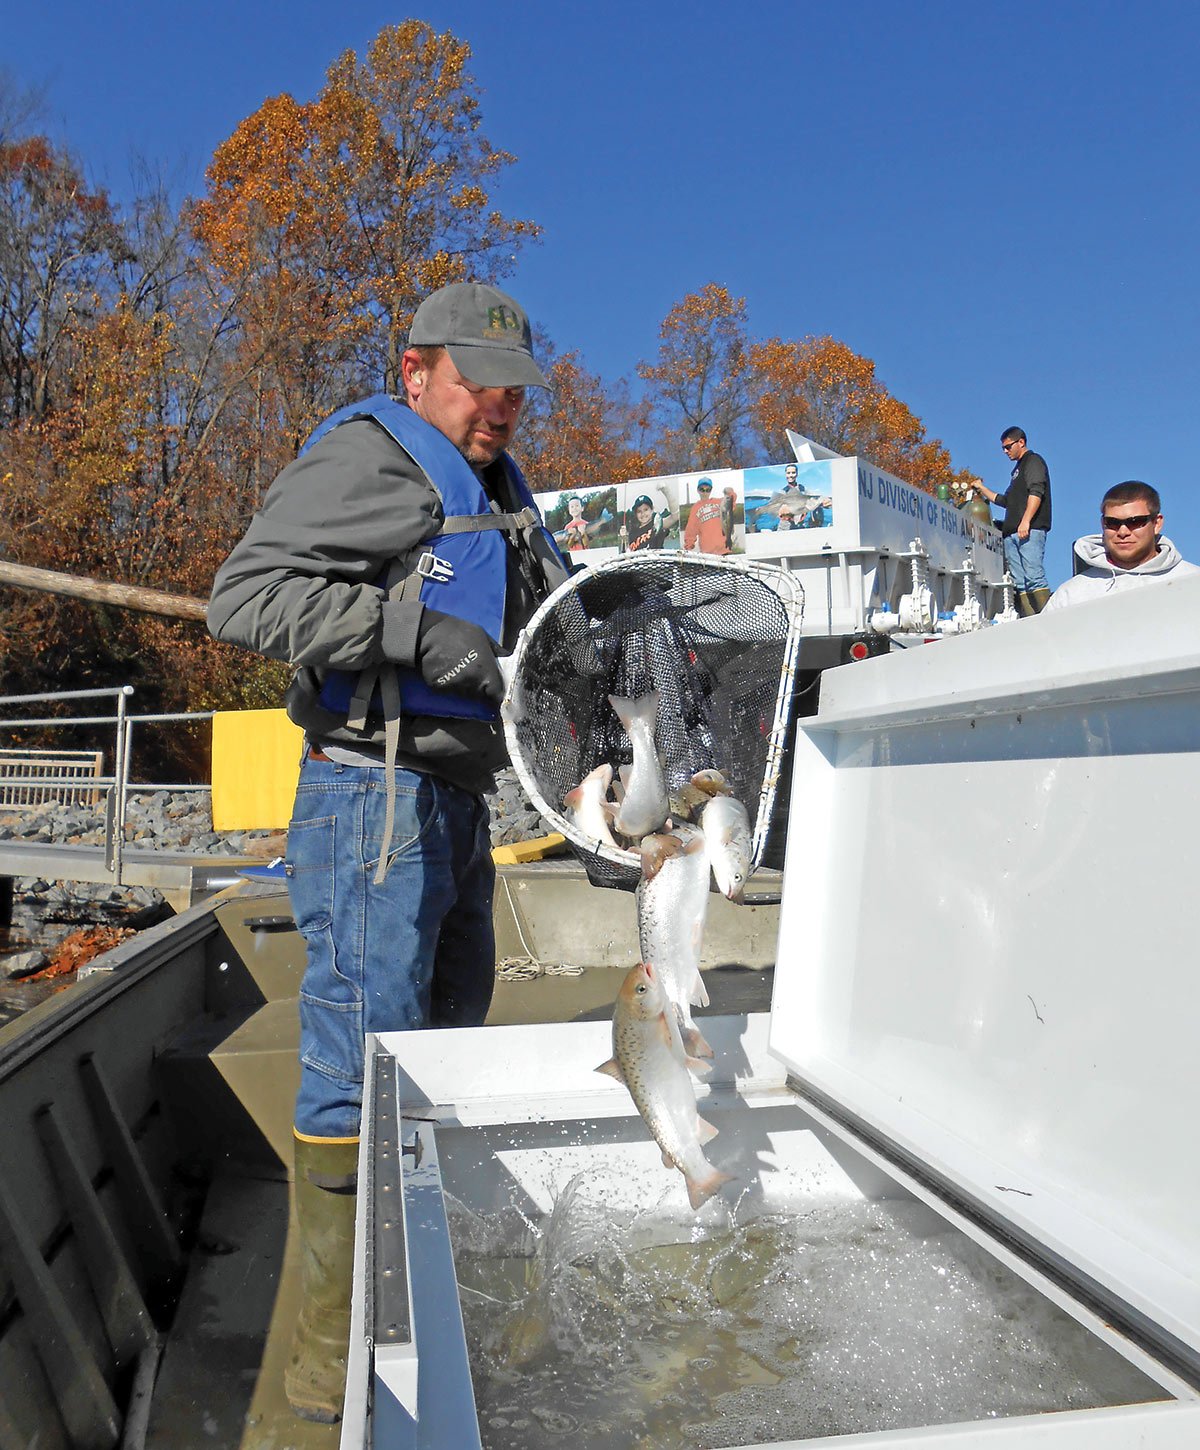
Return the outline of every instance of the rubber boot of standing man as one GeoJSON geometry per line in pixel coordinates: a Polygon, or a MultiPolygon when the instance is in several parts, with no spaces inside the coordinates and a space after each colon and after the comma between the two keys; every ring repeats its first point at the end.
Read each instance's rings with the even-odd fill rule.
{"type": "Polygon", "coordinates": [[[1017,607],[1023,616],[1039,614],[1050,598],[1044,563],[1046,538],[1051,526],[1051,490],[1048,469],[1044,459],[1028,448],[1025,430],[1015,426],[1005,429],[1001,436],[1001,446],[1012,465],[1009,486],[1002,492],[994,492],[977,479],[972,487],[992,504],[1005,510],[1000,524],[1006,565],[1015,583],[1017,607]]]}

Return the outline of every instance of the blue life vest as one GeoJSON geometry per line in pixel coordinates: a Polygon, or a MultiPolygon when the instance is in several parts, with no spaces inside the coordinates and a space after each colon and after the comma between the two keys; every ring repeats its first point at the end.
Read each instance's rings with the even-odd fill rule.
{"type": "MultiPolygon", "coordinates": [[[[418,597],[427,606],[479,625],[493,640],[502,641],[507,575],[507,552],[503,529],[490,527],[436,535],[419,546],[419,563],[423,578],[418,597]]],[[[389,394],[378,394],[338,410],[316,428],[300,450],[302,454],[338,425],[358,419],[373,419],[412,457],[439,495],[446,520],[494,514],[478,476],[446,436],[389,394]]],[[[414,668],[396,667],[405,714],[493,720],[499,716],[495,707],[477,697],[431,688],[414,668]]],[[[359,677],[355,672],[330,671],[322,681],[320,704],[337,713],[347,712],[359,677]]],[[[537,512],[531,492],[514,461],[504,453],[501,459],[522,506],[537,512]]],[[[376,581],[381,588],[388,587],[394,565],[376,581]]],[[[552,537],[542,528],[554,552],[559,555],[552,537]]],[[[382,711],[377,692],[371,708],[382,711]]]]}

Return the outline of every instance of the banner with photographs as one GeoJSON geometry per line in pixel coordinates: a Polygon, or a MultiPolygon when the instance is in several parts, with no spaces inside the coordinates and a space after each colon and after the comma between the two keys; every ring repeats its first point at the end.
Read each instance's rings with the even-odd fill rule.
{"type": "Polygon", "coordinates": [[[833,461],[786,463],[744,469],[722,469],[660,477],[607,486],[572,489],[537,497],[545,520],[565,554],[591,562],[625,551],[676,549],[719,556],[748,552],[777,556],[826,542],[834,523],[833,461]]]}
{"type": "Polygon", "coordinates": [[[743,552],[745,531],[741,486],[742,470],[719,470],[702,473],[669,476],[595,488],[581,488],[537,495],[545,522],[564,552],[576,559],[587,554],[586,562],[597,562],[618,552],[682,549],[718,555],[743,552]]]}

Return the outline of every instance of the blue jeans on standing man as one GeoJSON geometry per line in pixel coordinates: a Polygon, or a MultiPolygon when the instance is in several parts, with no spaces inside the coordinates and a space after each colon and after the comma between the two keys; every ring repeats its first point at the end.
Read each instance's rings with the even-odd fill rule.
{"type": "Polygon", "coordinates": [[[286,867],[291,905],[307,948],[307,964],[300,992],[300,1085],[295,1118],[296,1132],[310,1138],[352,1138],[359,1134],[366,1032],[483,1024],[494,983],[493,893],[495,873],[490,851],[489,814],[482,799],[434,776],[396,768],[396,800],[389,869],[382,884],[374,884],[386,810],[385,768],[339,765],[305,751],[288,837],[286,867]]]}
{"type": "Polygon", "coordinates": [[[1048,587],[1044,565],[1044,556],[1047,534],[1047,530],[1032,528],[1027,541],[1021,541],[1015,533],[1004,536],[1003,545],[1006,564],[1015,582],[1017,592],[1027,592],[1048,587]]]}

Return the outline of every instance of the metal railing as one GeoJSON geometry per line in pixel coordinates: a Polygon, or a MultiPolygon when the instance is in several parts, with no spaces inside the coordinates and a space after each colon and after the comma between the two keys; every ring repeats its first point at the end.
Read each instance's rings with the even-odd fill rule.
{"type": "MultiPolygon", "coordinates": [[[[104,795],[104,836],[105,868],[112,873],[114,884],[122,885],[122,861],[128,800],[131,792],[188,791],[211,793],[211,784],[179,783],[138,783],[130,780],[134,727],[211,719],[214,712],[206,711],[135,715],[128,713],[127,703],[135,688],[127,686],[27,695],[0,696],[0,711],[12,706],[106,699],[116,700],[113,715],[69,715],[38,718],[0,718],[0,730],[63,729],[111,724],[114,734],[112,775],[93,774],[84,782],[76,775],[38,776],[38,788],[56,787],[69,799],[83,790],[104,795]]],[[[0,786],[6,783],[3,756],[0,752],[0,786]]]]}

